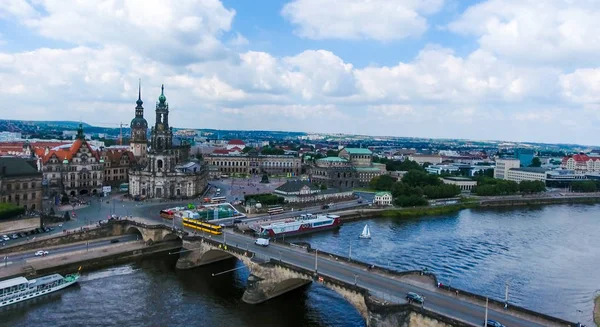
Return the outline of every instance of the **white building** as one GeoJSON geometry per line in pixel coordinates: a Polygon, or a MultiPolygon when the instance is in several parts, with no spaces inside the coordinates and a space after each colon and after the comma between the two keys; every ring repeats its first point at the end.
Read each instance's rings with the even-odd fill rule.
{"type": "Polygon", "coordinates": [[[577,173],[583,174],[585,173],[600,172],[600,159],[599,157],[584,155],[586,154],[577,154],[569,156],[563,158],[561,164],[561,168],[571,170],[573,170],[577,173]]]}
{"type": "Polygon", "coordinates": [[[460,177],[445,177],[441,179],[444,184],[447,184],[459,186],[462,192],[471,192],[473,188],[477,185],[477,181],[472,180],[468,178],[460,177]]]}
{"type": "Polygon", "coordinates": [[[522,181],[541,181],[545,182],[547,178],[547,173],[546,169],[542,168],[532,167],[524,167],[522,168],[513,168],[508,170],[507,174],[504,179],[515,182],[519,183],[522,181]]]}
{"type": "Polygon", "coordinates": [[[408,160],[414,161],[422,165],[426,163],[434,164],[438,164],[442,162],[442,157],[439,155],[433,155],[417,154],[413,154],[408,156],[408,160]]]}
{"type": "Polygon", "coordinates": [[[511,158],[500,158],[496,159],[496,166],[494,170],[494,178],[499,179],[507,179],[508,171],[511,169],[518,168],[520,167],[520,163],[519,159],[511,158]]]}
{"type": "Polygon", "coordinates": [[[454,165],[431,165],[424,169],[429,173],[434,174],[441,175],[442,173],[446,173],[450,174],[459,171],[460,169],[458,166],[454,165]]]}
{"type": "Polygon", "coordinates": [[[387,192],[377,192],[374,197],[374,204],[379,205],[391,205],[392,203],[392,197],[391,193],[387,192]]]}

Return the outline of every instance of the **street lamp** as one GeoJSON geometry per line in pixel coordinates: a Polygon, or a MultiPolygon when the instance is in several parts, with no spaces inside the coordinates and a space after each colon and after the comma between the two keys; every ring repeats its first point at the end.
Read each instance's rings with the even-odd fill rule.
{"type": "Polygon", "coordinates": [[[485,316],[484,321],[484,327],[487,327],[488,315],[488,299],[486,296],[485,316]]]}

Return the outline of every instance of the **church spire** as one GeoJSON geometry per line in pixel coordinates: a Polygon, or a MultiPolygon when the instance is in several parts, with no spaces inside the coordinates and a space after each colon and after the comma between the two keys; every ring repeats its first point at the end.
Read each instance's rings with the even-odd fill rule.
{"type": "Polygon", "coordinates": [[[143,111],[142,103],[143,105],[143,101],[141,99],[141,79],[139,79],[139,83],[138,100],[136,102],[137,106],[136,109],[142,109],[143,111]]]}
{"type": "Polygon", "coordinates": [[[83,131],[83,127],[82,123],[80,123],[78,128],[77,131],[76,139],[84,140],[85,138],[84,132],[83,131]]]}

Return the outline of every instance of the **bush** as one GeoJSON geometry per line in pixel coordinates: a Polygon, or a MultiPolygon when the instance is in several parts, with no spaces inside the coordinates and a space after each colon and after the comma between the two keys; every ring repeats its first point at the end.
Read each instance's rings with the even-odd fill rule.
{"type": "Polygon", "coordinates": [[[253,199],[258,202],[259,202],[264,205],[279,205],[284,204],[285,200],[284,198],[276,195],[265,193],[267,194],[261,194],[245,195],[244,199],[247,201],[253,199]]]}
{"type": "Polygon", "coordinates": [[[597,187],[596,183],[593,181],[580,181],[576,182],[572,182],[571,187],[572,191],[577,192],[583,192],[585,193],[596,192],[598,188],[597,187]]]}
{"type": "Polygon", "coordinates": [[[431,199],[449,198],[454,197],[460,194],[461,190],[459,186],[455,185],[445,184],[441,184],[443,185],[433,186],[429,185],[424,187],[423,190],[424,195],[431,199]]]}
{"type": "Polygon", "coordinates": [[[523,193],[537,193],[544,192],[546,189],[545,183],[541,181],[521,181],[519,184],[519,190],[523,193]]]}
{"type": "Polygon", "coordinates": [[[11,203],[0,203],[0,219],[6,219],[14,217],[19,215],[25,213],[25,208],[18,206],[15,205],[11,203]]]}
{"type": "Polygon", "coordinates": [[[426,206],[428,205],[428,201],[424,199],[424,198],[420,196],[413,195],[411,196],[402,196],[395,198],[394,203],[394,204],[402,207],[419,206],[426,206]]]}

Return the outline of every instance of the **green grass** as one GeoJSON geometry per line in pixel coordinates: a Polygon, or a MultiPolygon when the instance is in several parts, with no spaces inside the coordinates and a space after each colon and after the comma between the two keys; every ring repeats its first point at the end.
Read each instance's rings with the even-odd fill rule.
{"type": "Polygon", "coordinates": [[[457,212],[461,210],[471,208],[475,208],[479,206],[477,203],[464,203],[462,204],[443,206],[430,207],[400,208],[392,209],[381,212],[381,216],[386,217],[412,217],[430,215],[439,215],[457,212]]]}
{"type": "Polygon", "coordinates": [[[377,190],[368,188],[354,188],[353,191],[356,192],[367,192],[374,193],[378,192],[377,190]]]}

